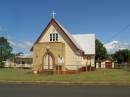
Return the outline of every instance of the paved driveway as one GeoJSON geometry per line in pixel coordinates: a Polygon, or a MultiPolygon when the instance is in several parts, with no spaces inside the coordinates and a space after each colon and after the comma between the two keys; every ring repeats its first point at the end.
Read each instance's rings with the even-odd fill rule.
{"type": "Polygon", "coordinates": [[[48,85],[32,84],[0,84],[0,97],[130,97],[130,86],[100,86],[90,85],[86,86],[88,85],[83,86],[77,85],[48,85]]]}

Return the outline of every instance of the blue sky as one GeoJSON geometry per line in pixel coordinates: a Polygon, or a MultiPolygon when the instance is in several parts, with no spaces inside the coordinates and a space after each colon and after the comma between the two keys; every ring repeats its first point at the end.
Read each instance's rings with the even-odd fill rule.
{"type": "Polygon", "coordinates": [[[26,45],[31,45],[37,38],[48,23],[52,17],[51,12],[54,10],[56,13],[56,18],[60,23],[64,27],[70,32],[73,34],[84,33],[95,33],[97,38],[101,40],[103,43],[107,43],[113,41],[113,40],[120,41],[126,43],[130,43],[130,0],[0,0],[0,33],[1,37],[3,35],[7,37],[12,43],[15,52],[23,51],[24,52],[29,52],[28,47],[23,47],[26,45]]]}

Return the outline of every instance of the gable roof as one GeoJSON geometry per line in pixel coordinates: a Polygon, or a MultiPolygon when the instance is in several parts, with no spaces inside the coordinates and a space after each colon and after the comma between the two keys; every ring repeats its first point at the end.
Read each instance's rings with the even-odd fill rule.
{"type": "Polygon", "coordinates": [[[74,38],[70,33],[71,32],[69,32],[61,25],[59,25],[61,24],[57,22],[58,24],[64,31],[71,40],[76,46],[78,49],[82,50],[82,49],[75,39],[74,38]]]}
{"type": "Polygon", "coordinates": [[[74,38],[80,46],[86,55],[87,54],[95,54],[95,34],[77,34],[73,35],[74,38]]]}
{"type": "Polygon", "coordinates": [[[62,28],[73,42],[74,44],[75,42],[75,44],[80,50],[84,51],[84,54],[95,54],[95,34],[78,34],[72,35],[61,25],[60,25],[61,24],[57,22],[61,28],[62,28]]]}
{"type": "MultiPolygon", "coordinates": [[[[61,29],[71,42],[77,49],[78,51],[82,53],[84,51],[82,51],[80,46],[79,46],[77,42],[76,44],[76,42],[69,32],[64,28],[63,28],[53,17],[49,23],[42,32],[41,34],[33,45],[34,45],[39,42],[39,41],[43,35],[44,35],[46,31],[49,27],[50,25],[54,23],[55,24],[61,29]]],[[[33,46],[31,49],[32,52],[33,48],[33,46]]]]}
{"type": "MultiPolygon", "coordinates": [[[[47,25],[43,31],[34,44],[34,46],[37,42],[38,44],[38,42],[44,34],[44,33],[52,23],[55,23],[64,33],[72,43],[77,49],[79,51],[82,53],[87,54],[95,54],[95,49],[94,51],[95,47],[95,35],[94,34],[92,35],[85,34],[85,36],[83,35],[74,35],[72,36],[64,27],[59,24],[61,23],[59,23],[53,18],[52,18],[48,25],[47,25]],[[87,48],[91,49],[93,50],[87,50],[87,48]],[[87,46],[82,46],[85,45],[87,46]],[[85,44],[89,44],[87,45],[85,44]],[[81,39],[82,38],[84,39],[81,39]],[[89,45],[90,44],[90,47],[89,45]]],[[[32,46],[31,50],[32,52],[33,48],[32,46]]]]}

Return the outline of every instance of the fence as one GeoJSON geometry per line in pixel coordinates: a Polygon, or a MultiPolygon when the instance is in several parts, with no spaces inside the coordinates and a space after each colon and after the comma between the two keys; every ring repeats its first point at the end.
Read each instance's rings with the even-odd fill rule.
{"type": "Polygon", "coordinates": [[[115,64],[114,68],[117,69],[122,69],[129,70],[130,72],[130,64],[115,64]]]}

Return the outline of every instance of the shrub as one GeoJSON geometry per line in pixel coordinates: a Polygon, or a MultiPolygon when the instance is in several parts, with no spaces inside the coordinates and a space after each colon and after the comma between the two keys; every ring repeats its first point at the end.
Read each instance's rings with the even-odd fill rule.
{"type": "Polygon", "coordinates": [[[4,62],[0,62],[0,68],[4,68],[5,63],[4,62]]]}

